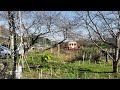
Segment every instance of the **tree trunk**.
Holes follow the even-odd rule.
[[[118,73],[118,62],[117,61],[113,61],[113,73]]]
[[[115,55],[113,55],[114,60],[113,61],[113,73],[118,73],[118,66],[119,56],[120,44],[120,32],[118,32],[116,38],[116,45],[117,47],[115,49]]]
[[[9,28],[11,32],[11,44],[12,56],[14,64],[13,64],[12,77],[14,79],[16,75],[15,74],[17,62],[17,56],[16,49],[17,51],[16,40],[16,33],[15,28],[14,15],[13,11],[8,11],[9,23]]]
[[[108,62],[108,57],[107,53],[105,53],[106,57],[106,62]]]

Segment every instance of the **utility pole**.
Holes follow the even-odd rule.
[[[24,69],[24,60],[23,62],[24,54],[24,50],[23,37],[23,33],[22,24],[21,11],[19,11],[19,15],[20,25],[21,39],[20,45],[21,57],[22,66]]]
[[[12,53],[13,65],[12,74],[12,78],[15,79],[16,73],[15,74],[17,61],[17,57],[16,48],[17,50],[16,41],[16,36],[15,27],[14,16],[14,12],[12,11],[8,11],[8,16],[9,22],[8,20],[9,26],[9,27],[11,34],[11,47]]]

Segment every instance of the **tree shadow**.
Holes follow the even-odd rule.
[[[119,75],[114,74],[113,72],[107,71],[102,71],[98,72],[100,71],[95,71],[85,68],[78,68],[78,78],[85,79],[96,79],[94,78],[100,79],[105,78],[109,78],[109,76],[112,77],[112,78],[116,78],[117,80],[118,76]],[[98,74],[99,74],[99,75],[98,76]],[[112,75],[113,76],[111,76],[111,75]]]
[[[54,69],[58,69],[58,67],[63,67],[61,68],[66,67],[68,67],[64,64],[59,62],[43,62],[45,63],[41,63],[38,65],[33,65],[29,67],[34,70],[35,70],[39,68],[39,69],[43,68],[47,68],[50,69],[50,68]]]
[[[78,71],[80,72],[93,73],[114,73],[109,71],[105,71],[99,72],[95,71],[85,68],[79,68]]]

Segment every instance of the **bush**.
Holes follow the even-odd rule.
[[[100,61],[100,55],[98,54],[93,54],[92,56],[92,60],[97,63]]]
[[[85,54],[89,56],[91,53],[91,55],[95,53],[98,53],[98,49],[95,47],[89,47],[91,48],[87,47],[89,48],[81,48],[78,52],[78,53],[81,57],[84,53]]]
[[[86,48],[83,48],[78,51],[78,55],[76,55],[76,57],[70,61],[74,61],[83,60],[83,54],[84,56],[84,60],[90,60],[98,63],[100,60],[100,55],[99,50],[95,47],[88,48],[90,47]],[[91,59],[90,57],[91,54]]]
[[[47,55],[42,55],[41,60],[42,62],[46,62],[51,59],[52,59],[52,55],[50,54],[45,54]]]
[[[29,55],[27,58],[27,60],[28,64],[33,66],[40,65],[42,63],[41,60],[41,55],[37,55],[39,54],[35,55]]]
[[[44,64],[49,60],[53,59],[54,56],[50,53],[48,52],[41,53],[31,52],[33,53],[29,53],[27,56],[27,61],[30,66],[34,67],[35,66],[39,66],[43,64],[44,62]]]

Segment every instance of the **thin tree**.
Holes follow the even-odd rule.
[[[8,20],[10,32],[11,32],[11,43],[12,57],[14,62],[13,63],[12,77],[14,80],[15,78],[15,74],[17,61],[17,57],[16,48],[17,50],[16,41],[16,32],[15,28],[14,15],[14,11],[8,11],[8,19],[10,20]]]
[[[119,25],[120,21],[120,14],[119,10],[118,12],[113,11],[115,12],[110,11],[112,12],[106,12],[108,11],[104,12],[96,11],[92,12],[89,11],[85,12],[80,12],[82,13],[77,12],[78,15],[81,16],[82,20],[84,23],[83,27],[88,30],[90,38],[95,45],[103,51],[108,54],[108,56],[112,59],[113,63],[113,73],[118,73],[118,64],[120,56],[119,52],[120,50],[120,24]],[[109,53],[110,52],[104,49],[95,42],[93,38],[93,34],[91,33],[95,33],[97,37],[94,37],[98,39],[97,41],[99,41],[105,43],[110,46],[114,49],[114,53],[113,51],[112,55]],[[112,40],[112,42],[107,39],[110,39],[111,38]]]

